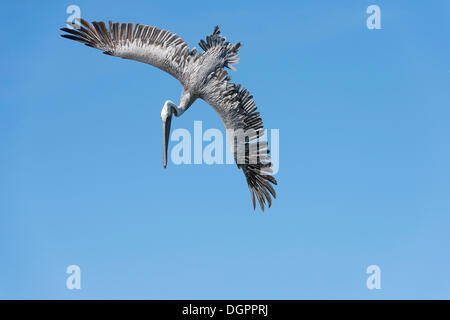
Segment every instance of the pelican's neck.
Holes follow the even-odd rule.
[[[167,117],[172,115],[173,114],[178,117],[183,113],[181,109],[176,104],[169,100],[168,99],[165,103],[161,113],[161,117],[163,118],[167,118]]]

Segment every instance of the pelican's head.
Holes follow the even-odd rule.
[[[168,147],[170,136],[170,130],[172,118],[172,109],[170,104],[174,104],[170,101],[166,101],[163,108],[161,112],[161,116],[163,131],[163,165],[165,169],[167,165],[167,157]]]

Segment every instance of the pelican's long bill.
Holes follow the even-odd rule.
[[[163,165],[165,169],[167,165],[167,160],[168,146],[170,138],[170,130],[171,126],[172,114],[170,113],[168,117],[164,120],[165,119],[162,119],[163,133]]]

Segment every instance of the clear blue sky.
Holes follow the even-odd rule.
[[[450,5],[448,1],[242,1],[234,3],[182,1],[60,1],[56,2],[12,1],[2,3],[1,20],[0,195],[0,298],[161,298],[254,299],[339,298],[450,298],[450,147],[450,101],[449,21]],[[59,28],[65,25],[67,5],[79,4],[83,19],[137,22],[176,31],[192,48],[219,23],[230,42],[244,42],[233,81],[243,83],[253,94],[267,128],[280,128],[280,163],[278,197],[270,210],[253,212],[249,193],[243,174],[231,165],[187,165],[162,167],[160,111],[166,99],[178,101],[181,85],[167,74],[142,64],[103,55],[98,51],[59,37]],[[204,101],[198,101],[180,118],[173,120],[172,128],[192,128],[194,120],[203,120],[203,128],[224,128],[214,111]],[[82,273],[82,289],[70,291],[65,288],[67,265],[80,265]],[[366,8],[372,4],[380,5],[382,30],[366,29]],[[366,289],[366,268],[373,263],[381,267],[381,290]]]

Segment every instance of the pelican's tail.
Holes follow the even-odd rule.
[[[225,62],[224,66],[234,71],[237,71],[232,65],[238,63],[239,59],[238,55],[238,51],[242,45],[241,43],[232,44],[226,41],[226,38],[220,35],[220,30],[219,26],[215,26],[214,30],[212,34],[206,37],[206,41],[202,39],[199,43],[199,45],[204,51],[208,51],[211,48],[221,46],[226,48],[226,53]]]

